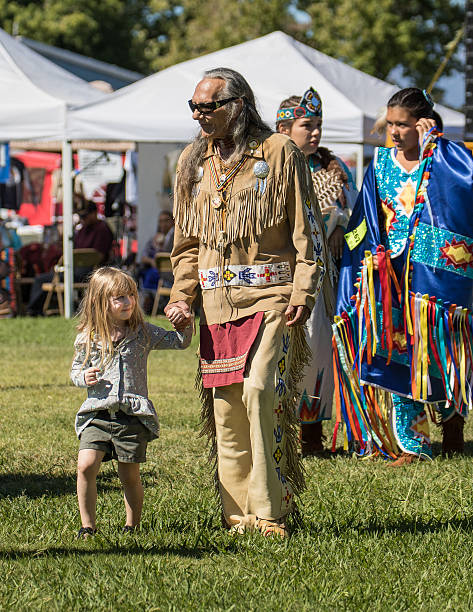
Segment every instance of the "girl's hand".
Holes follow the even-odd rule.
[[[100,373],[100,368],[88,368],[84,373],[84,379],[87,386],[92,386],[98,383],[97,374],[99,371]]]
[[[436,127],[436,123],[434,119],[430,118],[420,118],[416,124],[416,129],[419,135],[419,143],[421,147],[423,143],[424,136],[431,128]]]
[[[178,307],[172,307],[167,311],[166,315],[168,319],[172,324],[176,330],[180,331],[186,328],[190,324],[191,320],[191,313],[185,311]]]
[[[328,240],[328,244],[332,255],[336,260],[340,259],[342,257],[344,242],[344,235],[345,231],[342,226],[337,226],[332,233]]]

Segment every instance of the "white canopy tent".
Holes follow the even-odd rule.
[[[302,93],[310,86],[314,86],[322,96],[324,113],[324,141],[334,143],[375,143],[380,142],[369,133],[378,114],[389,98],[398,88],[366,74],[297,41],[284,33],[277,31],[266,36],[175,65],[120,90],[103,101],[80,109],[71,115],[68,126],[70,138],[118,139],[142,142],[189,142],[197,131],[187,104],[197,82],[205,70],[219,66],[233,68],[244,75],[255,93],[262,115],[267,122],[273,125],[280,100],[293,94]],[[439,105],[438,110],[443,118],[448,135],[452,138],[462,138],[464,119],[462,114]]]
[[[0,142],[23,139],[43,141],[50,140],[63,140],[62,162],[64,193],[63,209],[64,225],[65,303],[67,317],[71,317],[73,264],[72,257],[73,230],[72,223],[72,156],[70,144],[66,138],[66,125],[67,115],[73,107],[96,101],[106,96],[86,82],[39,55],[0,29]]]
[[[0,29],[0,84],[1,88],[0,107],[0,139],[4,141],[30,139],[47,140],[62,140],[65,135],[67,111],[73,107],[93,102],[106,96],[82,80],[33,51]]]

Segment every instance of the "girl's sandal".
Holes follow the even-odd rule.
[[[261,533],[264,537],[277,536],[283,539],[289,538],[289,531],[284,522],[280,520],[276,520],[274,521],[262,519],[257,519],[256,523],[256,527]]]
[[[89,538],[90,537],[95,535],[97,531],[98,530],[90,527],[81,527],[79,530],[77,535],[77,539],[81,539],[85,540]]]

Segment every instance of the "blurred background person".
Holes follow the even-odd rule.
[[[302,96],[295,95],[282,101],[278,110],[276,123],[278,131],[289,136],[305,155],[311,171],[314,188],[322,214],[329,246],[332,257],[330,276],[335,295],[337,290],[338,267],[343,250],[344,234],[358,193],[350,171],[343,161],[326,148],[319,146],[322,133],[322,102],[319,95],[313,88],[309,88]],[[307,339],[313,354],[312,364],[306,370],[298,412],[301,423],[301,435],[302,455],[307,456],[317,454],[323,451],[323,441],[322,421],[331,419],[334,388],[333,378],[331,318],[325,307],[324,300],[318,299],[307,325]]]
[[[74,248],[79,249],[91,248],[101,253],[102,257],[100,265],[106,264],[110,257],[113,241],[113,235],[111,230],[106,222],[98,218],[96,204],[91,201],[87,201],[82,208],[77,211],[80,221],[79,228],[76,232],[74,238]],[[55,272],[51,271],[46,273],[37,275],[31,289],[30,298],[27,307],[27,316],[37,316],[42,314],[42,310],[46,294],[42,289],[42,285],[52,281]],[[83,282],[91,272],[93,268],[74,267],[74,282]]]
[[[173,282],[173,277],[171,272],[159,272],[156,263],[156,255],[159,253],[171,253],[174,240],[174,220],[171,211],[162,211],[159,216],[157,230],[155,235],[149,239],[144,248],[138,272],[138,278],[140,290],[140,298],[142,307],[148,315],[151,311],[156,290],[160,278],[162,278],[163,282],[166,287],[171,287]]]

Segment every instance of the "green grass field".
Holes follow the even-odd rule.
[[[150,393],[161,419],[161,438],[150,445],[148,462],[144,465],[145,503],[143,525],[140,534],[120,534],[125,514],[114,464],[107,464],[99,477],[98,525],[101,532],[93,539],[78,541],[74,538],[80,525],[75,496],[75,464],[78,444],[73,429],[74,415],[86,392],[70,385],[68,376],[74,336],[74,324],[60,319],[20,319],[0,321],[0,388],[0,609],[97,610],[248,610],[260,611],[313,610],[470,610],[473,606],[473,430],[467,425],[467,457],[422,463],[391,471],[382,460],[365,461],[343,456],[305,461],[308,487],[302,498],[303,523],[288,541],[265,539],[258,534],[232,536],[221,529],[203,442],[197,438],[199,406],[193,387],[196,362],[195,347],[183,352],[154,352],[149,361]],[[439,453],[439,431],[434,431],[434,452]]]

